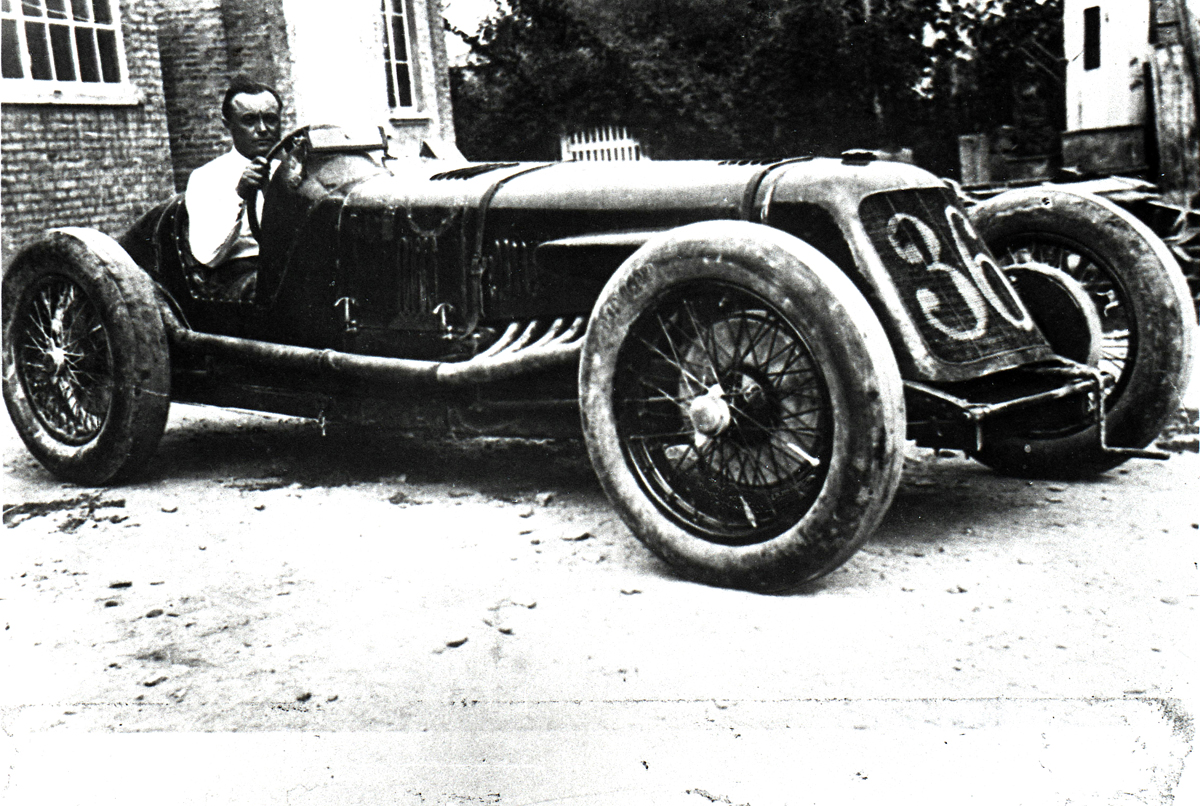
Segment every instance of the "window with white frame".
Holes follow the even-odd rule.
[[[413,111],[418,107],[418,96],[415,84],[415,71],[411,20],[408,11],[408,0],[381,0],[384,58],[389,108],[395,111]]]
[[[118,103],[133,101],[136,90],[129,86],[117,0],[0,0],[0,85],[5,102],[20,102]]]

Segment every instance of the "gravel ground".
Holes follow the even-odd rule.
[[[1091,482],[1068,484],[1005,479],[968,460],[911,448],[898,498],[878,532],[845,567],[794,596],[764,596],[706,587],[677,578],[634,540],[604,500],[579,443],[417,441],[362,433],[325,435],[311,422],[177,406],[147,481],[115,489],[85,489],[57,483],[30,459],[6,422],[0,435],[6,479],[0,609],[5,682],[0,699],[5,803],[238,803],[769,804],[921,802],[1158,804],[1200,802],[1193,761],[1199,470],[1195,384],[1185,413],[1165,441],[1177,452],[1167,463],[1136,461]]]

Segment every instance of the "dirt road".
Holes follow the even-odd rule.
[[[4,681],[0,702],[5,803],[678,803],[682,804],[931,803],[1184,803],[1198,791],[1193,766],[1200,466],[1193,419],[1169,462],[1133,462],[1092,482],[1066,484],[1003,479],[972,462],[912,448],[898,498],[878,533],[845,567],[797,596],[763,596],[705,587],[676,578],[633,539],[605,502],[579,443],[419,442],[367,434],[326,436],[312,423],[178,406],[146,482],[107,490],[58,484],[36,465],[4,422],[5,542],[0,589]]]

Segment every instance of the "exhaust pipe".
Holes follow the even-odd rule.
[[[585,330],[585,318],[579,315],[568,325],[563,318],[556,319],[536,340],[534,335],[542,328],[536,320],[522,328],[519,323],[512,323],[495,343],[478,355],[462,362],[441,362],[362,355],[327,349],[315,349],[199,332],[185,325],[168,305],[163,304],[162,316],[171,344],[184,351],[235,360],[246,363],[353,380],[399,384],[419,384],[449,386],[466,386],[508,379],[539,370],[569,363],[578,359]]]

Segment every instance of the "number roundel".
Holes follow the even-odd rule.
[[[945,308],[942,300],[931,288],[923,287],[916,290],[916,298],[922,314],[930,324],[945,335],[956,340],[971,340],[979,338],[987,331],[988,313],[979,293],[968,276],[941,260],[942,244],[934,230],[924,221],[910,213],[898,212],[892,216],[887,225],[888,240],[897,255],[908,264],[916,266],[923,265],[928,272],[947,273],[957,292],[973,317],[973,324],[968,328],[962,324],[944,320],[937,312]],[[902,224],[908,224],[912,231],[916,232],[924,251],[910,239],[906,242],[901,238]],[[951,307],[949,311],[960,310]]]
[[[964,234],[974,241],[979,239],[968,219],[958,208],[949,205],[946,209],[946,217],[958,251],[979,290],[998,313],[1013,325],[1024,330],[1033,330],[1034,323],[1029,312],[1019,300],[1010,284],[993,259],[984,251],[971,257]]]
[[[955,341],[969,341],[981,338],[987,332],[992,309],[1013,326],[1026,331],[1034,330],[1033,320],[992,258],[984,250],[972,255],[968,243],[980,241],[968,219],[955,205],[947,205],[943,213],[960,265],[956,266],[943,259],[943,241],[928,222],[909,212],[894,212],[886,223],[886,238],[895,255],[908,266],[923,266],[926,272],[946,275],[961,303],[949,303],[931,287],[923,285],[915,289],[915,299],[921,315],[930,326]]]

